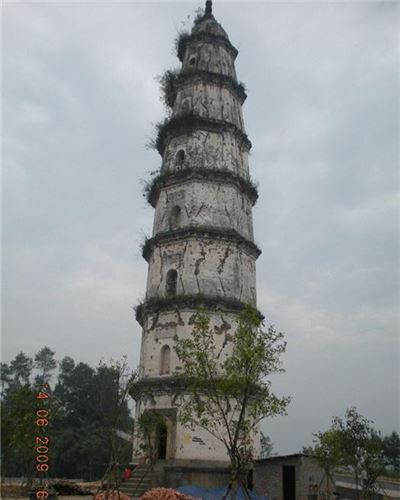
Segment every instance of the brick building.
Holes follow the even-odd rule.
[[[324,471],[313,457],[308,455],[298,453],[289,455],[274,456],[259,460],[255,464],[253,473],[254,487],[255,491],[261,495],[266,495],[272,500],[312,500],[317,498],[318,492],[321,492],[325,476]]]

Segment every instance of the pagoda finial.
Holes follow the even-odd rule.
[[[211,16],[212,14],[212,0],[206,0],[205,15],[206,16]]]

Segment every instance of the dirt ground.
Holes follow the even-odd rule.
[[[2,489],[1,500],[27,500],[27,494],[21,492],[21,480],[6,480],[2,482]],[[58,495],[58,500],[93,500],[93,494],[91,495]],[[97,490],[100,482],[84,483],[75,480],[74,484],[81,487],[86,490],[92,491],[94,494]]]

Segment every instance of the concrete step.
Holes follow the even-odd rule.
[[[151,482],[149,481],[147,482],[143,482],[131,483],[128,485],[126,485],[120,486],[120,489],[128,490],[128,489],[130,490],[137,487],[147,487],[151,486]]]
[[[151,480],[149,479],[145,481],[141,481],[139,478],[137,481],[131,481],[120,486],[120,491],[132,497],[134,496],[137,497],[143,496],[142,495],[151,488]]]
[[[151,489],[151,485],[137,485],[139,486],[134,486],[127,488],[122,488],[119,490],[126,492],[133,493],[136,491],[146,490]]]
[[[144,478],[150,478],[151,476],[151,474],[149,473],[145,473],[145,472],[143,473],[133,474],[130,478],[122,482],[125,482],[123,483],[139,478],[139,479]]]
[[[121,490],[121,493],[125,494],[131,497],[136,496],[134,497],[138,496],[140,497],[146,492],[150,490],[148,489],[145,489],[141,490],[137,490],[129,491]]]
[[[134,481],[120,485],[120,488],[130,488],[139,485],[149,485],[151,484],[151,480],[149,479],[147,480],[140,480]]]
[[[138,482],[133,482],[128,484],[122,485],[121,484],[120,488],[126,490],[138,487],[147,487],[151,486],[151,481],[136,481]]]
[[[148,466],[140,465],[135,468],[133,472],[132,477],[125,481],[120,485],[120,491],[130,496],[132,500],[137,500],[147,491],[151,489],[152,479],[152,472]]]
[[[121,484],[123,485],[125,484],[129,484],[133,482],[144,481],[151,481],[151,476],[147,475],[145,476],[134,476],[127,480],[122,482]]]
[[[121,491],[121,495],[122,494],[128,495],[131,499],[137,498],[141,498],[148,490],[142,490],[144,491],[139,491],[129,492]]]

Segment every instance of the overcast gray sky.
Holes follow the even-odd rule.
[[[399,5],[395,3],[265,3],[215,1],[214,13],[239,51],[237,71],[249,91],[243,114],[253,146],[250,162],[252,177],[259,182],[260,197],[254,211],[255,237],[263,252],[257,263],[258,305],[269,321],[286,334],[288,346],[284,361],[286,373],[273,378],[276,392],[294,397],[286,417],[268,421],[262,426],[279,452],[295,452],[312,441],[312,433],[328,427],[332,415],[341,415],[352,404],[386,434],[399,426],[399,222],[398,199],[399,177],[399,75]],[[3,158],[3,361],[9,361],[21,350],[32,355],[45,344],[56,350],[58,360],[67,355],[92,364],[127,354],[132,368],[138,363],[141,332],[130,307],[144,296],[147,268],[138,248],[144,233],[151,233],[153,210],[145,205],[140,180],[160,166],[160,156],[144,148],[155,123],[164,115],[155,75],[179,64],[173,53],[173,40],[181,26],[202,2],[104,3],[52,3],[5,3],[3,25]]]

